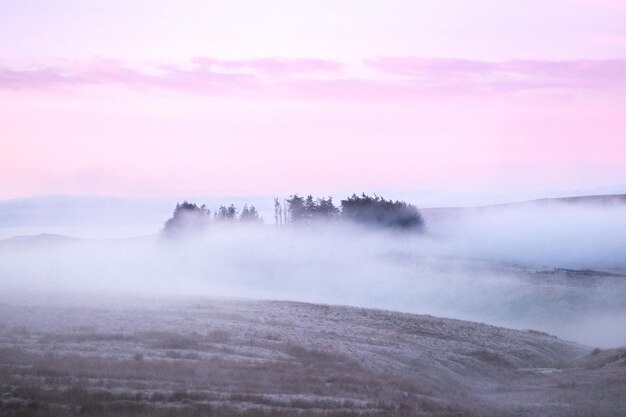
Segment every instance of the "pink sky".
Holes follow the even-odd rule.
[[[137,196],[168,196],[308,192],[331,193],[337,190],[540,187],[626,184],[626,2],[614,0],[470,1],[271,1],[182,1],[175,9],[166,1],[77,0],[23,1],[0,4],[0,198],[56,194]]]

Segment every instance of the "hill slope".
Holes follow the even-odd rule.
[[[210,299],[180,300],[112,300],[87,306],[76,303],[43,306],[32,302],[5,302],[0,305],[0,415],[165,415],[293,415],[295,411],[317,415],[416,415],[569,416],[584,415],[609,416],[623,415],[626,408],[626,364],[623,350],[599,352],[539,332],[512,330],[462,321],[368,309],[285,302]]]
[[[419,209],[427,221],[436,221],[444,219],[457,217],[463,214],[477,214],[487,212],[496,212],[504,210],[543,208],[548,208],[552,206],[586,207],[590,206],[597,207],[609,207],[622,206],[626,207],[626,194],[609,194],[605,195],[595,195],[564,197],[536,199],[525,201],[489,205],[466,207],[434,207]]]

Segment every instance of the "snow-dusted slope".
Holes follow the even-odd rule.
[[[564,415],[623,416],[626,408],[626,357],[622,350],[596,351],[539,332],[511,330],[469,322],[376,310],[286,302],[213,299],[123,300],[68,302],[4,301],[0,306],[0,415],[11,415],[8,410],[41,412],[33,415],[78,415],[81,409],[85,415],[229,415],[262,410],[267,415],[292,415],[296,410],[327,415],[348,415],[359,412],[384,415]]]

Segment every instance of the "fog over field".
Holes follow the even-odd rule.
[[[626,20],[626,0],[429,1],[183,0],[174,5],[162,0],[0,1],[0,417],[626,417]]]
[[[106,294],[227,296],[300,301],[370,307],[475,321],[521,329],[536,329],[590,346],[611,347],[626,344],[626,205],[620,199],[600,202],[549,202],[490,207],[481,209],[423,209],[426,225],[425,233],[400,233],[359,227],[347,224],[317,224],[290,227],[269,225],[211,224],[205,232],[169,238],[159,234],[131,239],[95,240],[46,235],[0,241],[0,274],[5,293],[50,295],[75,294]]]

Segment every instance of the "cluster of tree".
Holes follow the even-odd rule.
[[[232,221],[237,219],[237,210],[233,203],[231,205],[227,207],[223,206],[220,206],[218,210],[216,211],[215,216],[216,219],[222,221]]]
[[[363,194],[360,197],[354,194],[350,197],[341,201],[341,215],[344,219],[363,224],[367,224],[378,225],[391,228],[406,229],[422,229],[424,226],[424,221],[419,211],[415,206],[402,201],[390,201],[378,196],[373,197]]]
[[[288,211],[292,223],[296,224],[303,223],[309,223],[315,220],[329,220],[335,218],[340,212],[338,208],[333,205],[332,197],[315,199],[310,194],[307,198],[301,197],[296,194],[286,200]]]
[[[239,218],[240,222],[253,223],[262,223],[262,218],[260,218],[258,213],[254,205],[249,206],[245,204]]]
[[[387,200],[381,197],[363,194],[359,197],[355,194],[341,201],[340,207],[335,206],[331,197],[325,198],[315,198],[310,195],[305,198],[296,194],[285,200],[283,206],[276,198],[275,203],[275,212],[276,224],[291,224],[295,225],[344,220],[366,225],[407,230],[421,230],[424,225],[424,221],[418,209],[414,206],[403,201],[397,201]],[[213,217],[205,205],[200,206],[186,201],[177,204],[172,217],[166,221],[163,229],[164,233],[173,234],[189,230],[197,230],[206,227],[212,220],[222,222],[262,223],[262,219],[254,206],[245,205],[239,215],[235,205],[221,206],[215,212]]]
[[[205,205],[197,206],[196,204],[185,201],[182,203],[177,203],[172,217],[165,222],[163,229],[164,233],[173,234],[205,227],[210,220],[210,212]]]
[[[259,215],[257,210],[254,205],[249,206],[245,204],[240,215],[233,203],[227,207],[221,205],[215,214],[215,219],[219,221],[237,221],[248,223],[261,223],[262,219]]]
[[[239,215],[234,203],[229,206],[220,206],[211,217],[211,212],[204,204],[200,206],[196,204],[185,201],[182,203],[178,203],[175,208],[172,217],[166,221],[163,228],[163,232],[167,234],[175,234],[187,231],[193,231],[204,228],[213,220],[221,222],[232,222],[237,221],[245,223],[262,223],[262,219],[259,215],[254,205],[244,205],[242,212]]]
[[[418,209],[414,206],[403,201],[391,201],[378,196],[371,197],[365,194],[358,196],[354,194],[346,199],[342,200],[340,208],[335,206],[331,197],[327,198],[301,197],[296,194],[286,200],[288,217],[292,224],[310,223],[320,220],[324,221],[333,220],[346,220],[366,225],[370,225],[401,229],[421,229],[424,225],[424,221]]]

